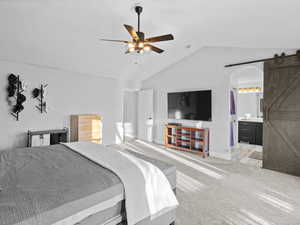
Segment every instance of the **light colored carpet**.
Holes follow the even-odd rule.
[[[171,150],[166,150],[164,147],[139,141],[133,141],[117,147],[127,148],[176,165],[177,169],[177,194],[180,205],[177,211],[177,218],[176,225],[300,225],[300,178],[243,164],[237,161],[228,161],[210,157],[205,159],[193,154]]]
[[[260,168],[262,167],[262,160],[259,160],[258,157],[256,158],[251,157],[252,154],[256,152],[262,156],[263,149],[262,146],[253,145],[241,143],[240,142],[236,148],[232,150],[232,159],[241,163],[253,166]]]
[[[262,152],[258,152],[256,151],[252,153],[249,157],[249,158],[259,160],[263,160],[263,153]]]

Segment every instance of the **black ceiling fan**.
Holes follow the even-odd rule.
[[[124,53],[128,53],[135,52],[142,53],[145,51],[149,51],[151,50],[157,53],[161,53],[165,51],[161,49],[152,45],[151,43],[159,42],[164,41],[174,40],[174,36],[171,34],[147,38],[146,39],[144,33],[140,31],[140,16],[143,10],[144,9],[140,6],[136,6],[135,9],[136,14],[137,12],[138,18],[138,31],[135,31],[135,30],[132,26],[124,24],[124,25],[126,29],[129,33],[132,38],[132,41],[117,40],[103,39],[99,39],[103,41],[119,42],[124,43],[128,45],[128,50]]]

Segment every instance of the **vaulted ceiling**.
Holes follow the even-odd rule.
[[[124,23],[136,26],[137,20],[133,8],[137,1],[127,0],[0,0],[0,60],[48,67],[87,74],[124,79],[133,79],[142,80],[187,56],[204,46],[221,46],[251,48],[299,48],[300,32],[299,26],[300,16],[300,0],[228,0],[224,1],[216,0],[158,0],[138,1],[145,8],[142,17],[142,30],[149,36],[173,33],[175,37],[174,41],[160,43],[156,45],[167,51],[160,55],[154,53],[125,55],[125,46],[118,43],[99,42],[100,38],[122,39],[126,40],[130,37],[123,27]]]

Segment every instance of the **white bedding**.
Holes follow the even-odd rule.
[[[170,210],[172,210],[178,206],[178,202],[167,179],[161,170],[156,167],[152,164],[126,153],[120,152],[116,150],[108,148],[102,145],[85,142],[78,142],[74,143],[66,143],[64,145],[87,158],[104,167],[110,170],[119,176],[124,186],[125,192],[125,199],[127,219],[128,225],[133,225],[141,221],[146,218],[154,218]]]

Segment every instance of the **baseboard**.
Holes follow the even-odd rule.
[[[211,151],[209,153],[210,156],[223,159],[227,160],[231,160],[231,154],[229,153],[223,153]]]
[[[125,137],[125,142],[128,141],[133,141],[137,139],[136,137],[127,137],[129,136]]]
[[[164,145],[164,141],[163,140],[159,140],[155,139],[154,138],[153,143],[160,145]]]

